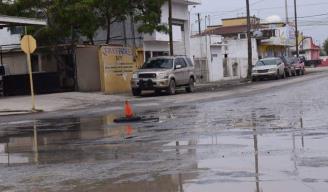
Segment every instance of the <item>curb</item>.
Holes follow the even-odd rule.
[[[36,111],[32,110],[3,110],[1,111],[0,112],[0,117],[3,116],[8,116],[19,115],[23,115],[37,113],[43,112],[43,110],[34,110]]]

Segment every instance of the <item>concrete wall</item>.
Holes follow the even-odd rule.
[[[206,61],[208,66],[208,81],[212,82],[226,80],[245,78],[247,77],[248,63],[247,54],[247,40],[241,39],[233,40],[229,40],[229,39],[224,42],[227,44],[217,44],[222,40],[215,40],[221,38],[213,36],[197,36],[192,38],[191,39],[191,56],[196,60],[202,59]],[[253,55],[253,64],[255,64],[258,58],[256,39],[252,39]]]
[[[7,52],[3,53],[3,62],[4,64],[9,66],[10,72],[12,74],[27,74],[28,72],[26,57],[25,53],[24,53],[20,51],[16,51],[18,52]],[[57,61],[54,56],[47,54],[39,54],[37,53],[34,55],[39,56],[39,60],[35,62],[40,66],[36,70],[36,71],[43,72],[57,72],[58,70],[57,65]]]
[[[184,22],[184,31],[182,31],[182,40],[179,42],[174,42],[174,51],[175,55],[186,55],[190,56],[190,37],[189,22],[187,21],[188,22]]]
[[[209,45],[209,40],[208,36],[196,36],[198,37],[194,37],[190,38],[190,51],[191,57],[196,58],[208,58],[209,54],[209,49],[210,43]]]
[[[51,55],[45,55],[41,54],[41,71],[46,72],[57,72],[58,70],[57,62],[55,57]]]
[[[189,16],[188,5],[180,3],[172,2],[172,18],[182,20],[189,20]],[[162,7],[161,12],[162,10],[161,22],[164,23],[168,23],[168,3],[166,2]]]
[[[227,40],[228,48],[226,52],[227,53],[229,58],[247,58],[248,54],[248,50],[247,39],[239,39],[233,40],[235,39],[229,39],[231,40]],[[257,59],[258,57],[258,53],[257,44],[255,39],[252,39],[252,51],[253,55],[252,58]]]
[[[4,64],[9,66],[10,72],[10,74],[25,74],[28,72],[26,60],[26,56],[24,53],[19,51],[20,52],[16,52],[4,53],[3,56],[3,62]]]
[[[223,60],[222,47],[220,46],[211,46],[211,54],[209,62],[209,80],[213,82],[221,80],[224,78],[223,69]]]
[[[86,92],[99,91],[101,90],[100,76],[99,57],[98,52],[98,48],[93,46],[91,47],[80,47],[76,49],[76,57],[77,77],[78,91]]]

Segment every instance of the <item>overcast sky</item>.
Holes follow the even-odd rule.
[[[315,41],[321,44],[324,40],[328,38],[328,0],[297,0],[298,8],[298,13],[299,21],[300,29],[305,35],[309,35],[313,37]],[[211,25],[221,24],[220,23],[221,18],[227,18],[239,16],[245,16],[246,10],[246,0],[202,0],[202,4],[191,9],[192,21],[193,28],[196,29],[196,13],[201,13],[203,28],[206,15],[210,15]],[[263,20],[269,16],[274,15],[280,16],[285,21],[285,0],[250,0],[251,8],[251,15],[255,15]],[[294,13],[294,0],[288,0],[288,8],[289,16],[293,21]],[[207,19],[207,23],[209,22]]]

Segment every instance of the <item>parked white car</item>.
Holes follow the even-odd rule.
[[[253,68],[252,73],[252,77],[253,81],[256,81],[260,79],[267,78],[274,78],[276,79],[285,78],[286,76],[284,69],[285,69],[285,63],[280,58],[276,57],[271,57],[273,58],[267,58],[259,60]]]

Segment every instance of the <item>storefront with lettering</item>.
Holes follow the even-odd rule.
[[[113,94],[129,92],[131,89],[130,81],[133,73],[136,69],[136,64],[134,61],[134,57],[133,52],[131,48],[124,47],[102,46],[99,51],[100,72],[101,84],[101,89],[103,93],[109,94]]]

